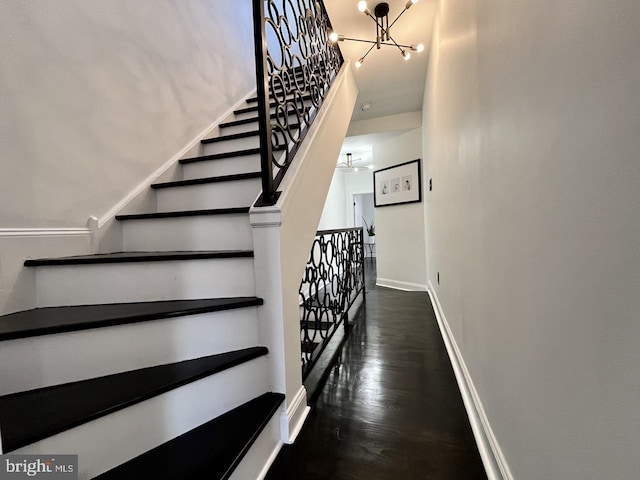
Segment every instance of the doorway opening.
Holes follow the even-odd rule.
[[[375,215],[373,193],[365,193],[361,194],[354,194],[353,197],[354,219],[354,227],[364,227],[364,237],[365,257],[375,261],[376,254],[375,245],[375,231],[374,231],[372,236],[367,230],[372,228],[375,230]]]

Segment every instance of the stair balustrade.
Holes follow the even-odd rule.
[[[310,255],[299,290],[301,317],[301,335],[303,379],[308,375],[334,334],[342,324],[348,333],[348,312],[360,294],[364,294],[364,237],[362,227],[342,229],[318,231],[313,242]]]
[[[262,195],[255,206],[266,206],[275,204],[279,195],[277,189],[310,127],[344,61],[338,45],[329,41],[328,36],[332,28],[323,0],[253,0],[253,7],[257,89],[257,108],[259,121],[262,181]]]

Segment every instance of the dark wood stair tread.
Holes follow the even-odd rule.
[[[179,164],[187,164],[197,162],[213,160],[217,160],[251,155],[260,154],[260,148],[252,148],[250,149],[246,149],[229,152],[219,153],[188,158],[183,159],[179,160]]]
[[[261,152],[260,148],[252,148],[250,149],[238,150],[236,151],[219,153],[188,158],[179,160],[179,164],[187,164],[206,161],[215,160],[220,160],[239,157],[260,154]],[[273,149],[275,151],[281,151],[285,150],[285,146],[281,146]]]
[[[222,123],[218,126],[221,128],[226,128],[236,126],[244,125],[258,122],[260,117],[251,117],[244,119],[236,120]],[[296,115],[296,111],[291,109],[287,115],[291,117]],[[270,115],[271,120],[278,117],[278,113],[274,113]],[[257,111],[257,107],[250,107],[248,108],[253,109],[248,111]],[[309,110],[306,107],[305,110]],[[239,113],[244,113],[243,111]],[[301,113],[304,114],[304,112]]]
[[[306,94],[299,97],[299,98],[304,101],[311,100],[312,98],[311,94]],[[246,102],[249,103],[257,103],[258,101],[257,95],[256,97],[252,97],[247,99]],[[286,103],[289,103],[298,99],[292,96],[288,96],[286,99]],[[274,100],[270,102],[270,107],[274,107],[278,105],[277,101]],[[272,95],[270,95],[270,98],[272,99],[276,98]]]
[[[258,136],[260,132],[259,130],[251,130],[253,131],[242,132],[233,134],[223,135],[216,137],[209,138],[201,140],[201,144],[208,144],[221,142],[226,141]]]
[[[261,172],[249,172],[247,173],[218,176],[176,181],[167,182],[152,184],[150,188],[156,189],[189,186],[223,182],[243,180],[261,178]]]
[[[259,118],[260,117],[253,117],[249,118],[237,120],[222,123],[218,126],[221,128],[226,128],[236,126],[249,124],[253,123],[258,122]]]
[[[232,208],[209,209],[197,210],[175,211],[133,214],[121,215],[116,215],[116,219],[121,221],[147,219],[158,219],[182,217],[195,216],[223,215],[244,214],[248,213],[251,207],[234,207]]]
[[[303,342],[302,341],[301,346],[302,353],[313,353],[315,350],[320,344],[316,342]]]
[[[143,479],[148,478],[156,480],[193,480],[198,479],[227,480],[284,400],[284,395],[275,393],[266,393],[222,415],[99,476],[95,480]]]
[[[164,319],[197,314],[263,305],[263,300],[256,297],[236,297],[234,298],[220,298],[189,300],[177,300],[89,305],[38,308],[0,316],[0,341],[14,339],[119,325]]]
[[[110,263],[129,263],[155,261],[194,260],[204,259],[237,258],[253,257],[253,251],[241,250],[222,250],[220,251],[177,251],[155,252],[120,252],[100,254],[38,259],[29,259],[24,262],[24,266],[47,266],[70,265],[103,264]]]
[[[143,401],[195,381],[269,353],[265,347],[254,347],[246,349],[163,365],[145,368],[107,376],[7,395],[0,397],[0,429],[2,433],[2,444],[4,453],[8,452]]]
[[[234,114],[236,115],[248,113],[252,113],[257,112],[258,108],[257,104],[252,106],[240,108],[241,109],[234,110]],[[270,114],[270,118],[275,118],[278,114],[274,112]],[[293,115],[296,113],[295,110],[289,110],[289,115]],[[309,105],[305,107],[305,111],[310,109]],[[273,104],[272,103],[271,107],[275,107],[277,105]]]
[[[301,320],[301,328],[303,329],[306,323],[309,330],[321,330],[325,331],[338,325],[336,323],[323,321],[319,322],[315,321],[311,321],[306,322],[305,320]]]

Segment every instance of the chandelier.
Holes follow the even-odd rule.
[[[366,169],[371,170],[374,168],[373,165],[363,166],[357,166],[362,162],[366,161],[366,158],[358,158],[352,159],[352,153],[346,153],[346,161],[339,160],[336,166],[336,168],[349,170],[354,172],[358,172],[362,169]]]
[[[350,41],[371,44],[370,48],[360,59],[355,62],[355,65],[358,69],[362,64],[367,56],[375,46],[378,50],[383,46],[390,46],[398,48],[404,60],[409,60],[411,56],[410,51],[422,52],[424,49],[424,44],[412,45],[406,45],[397,43],[390,33],[391,29],[403,14],[419,0],[410,0],[405,4],[404,8],[393,21],[389,25],[389,6],[387,2],[378,3],[375,7],[373,13],[369,10],[366,1],[363,0],[358,3],[358,10],[366,15],[374,21],[376,25],[376,41],[369,40],[350,38],[332,31],[329,34],[330,41],[335,42]]]

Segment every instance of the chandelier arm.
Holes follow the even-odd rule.
[[[384,31],[384,27],[378,21],[371,13],[366,13],[378,26],[379,27]]]
[[[396,18],[391,24],[389,27],[390,30],[391,28],[408,9],[406,7]]]
[[[376,42],[373,42],[373,44],[365,54],[366,55],[362,56],[360,60],[363,61],[366,57],[372,50],[375,46]]]
[[[347,37],[345,37],[340,40],[345,41],[351,41],[365,43],[370,44],[374,44],[374,46],[377,42],[376,41],[360,39],[353,38]],[[411,45],[407,45],[394,43],[385,42],[381,42],[381,45],[400,47],[402,48],[411,49],[412,47]]]
[[[401,47],[393,38],[394,37],[389,37],[390,39],[393,43],[399,50],[402,54],[404,57],[405,53],[405,52]]]

